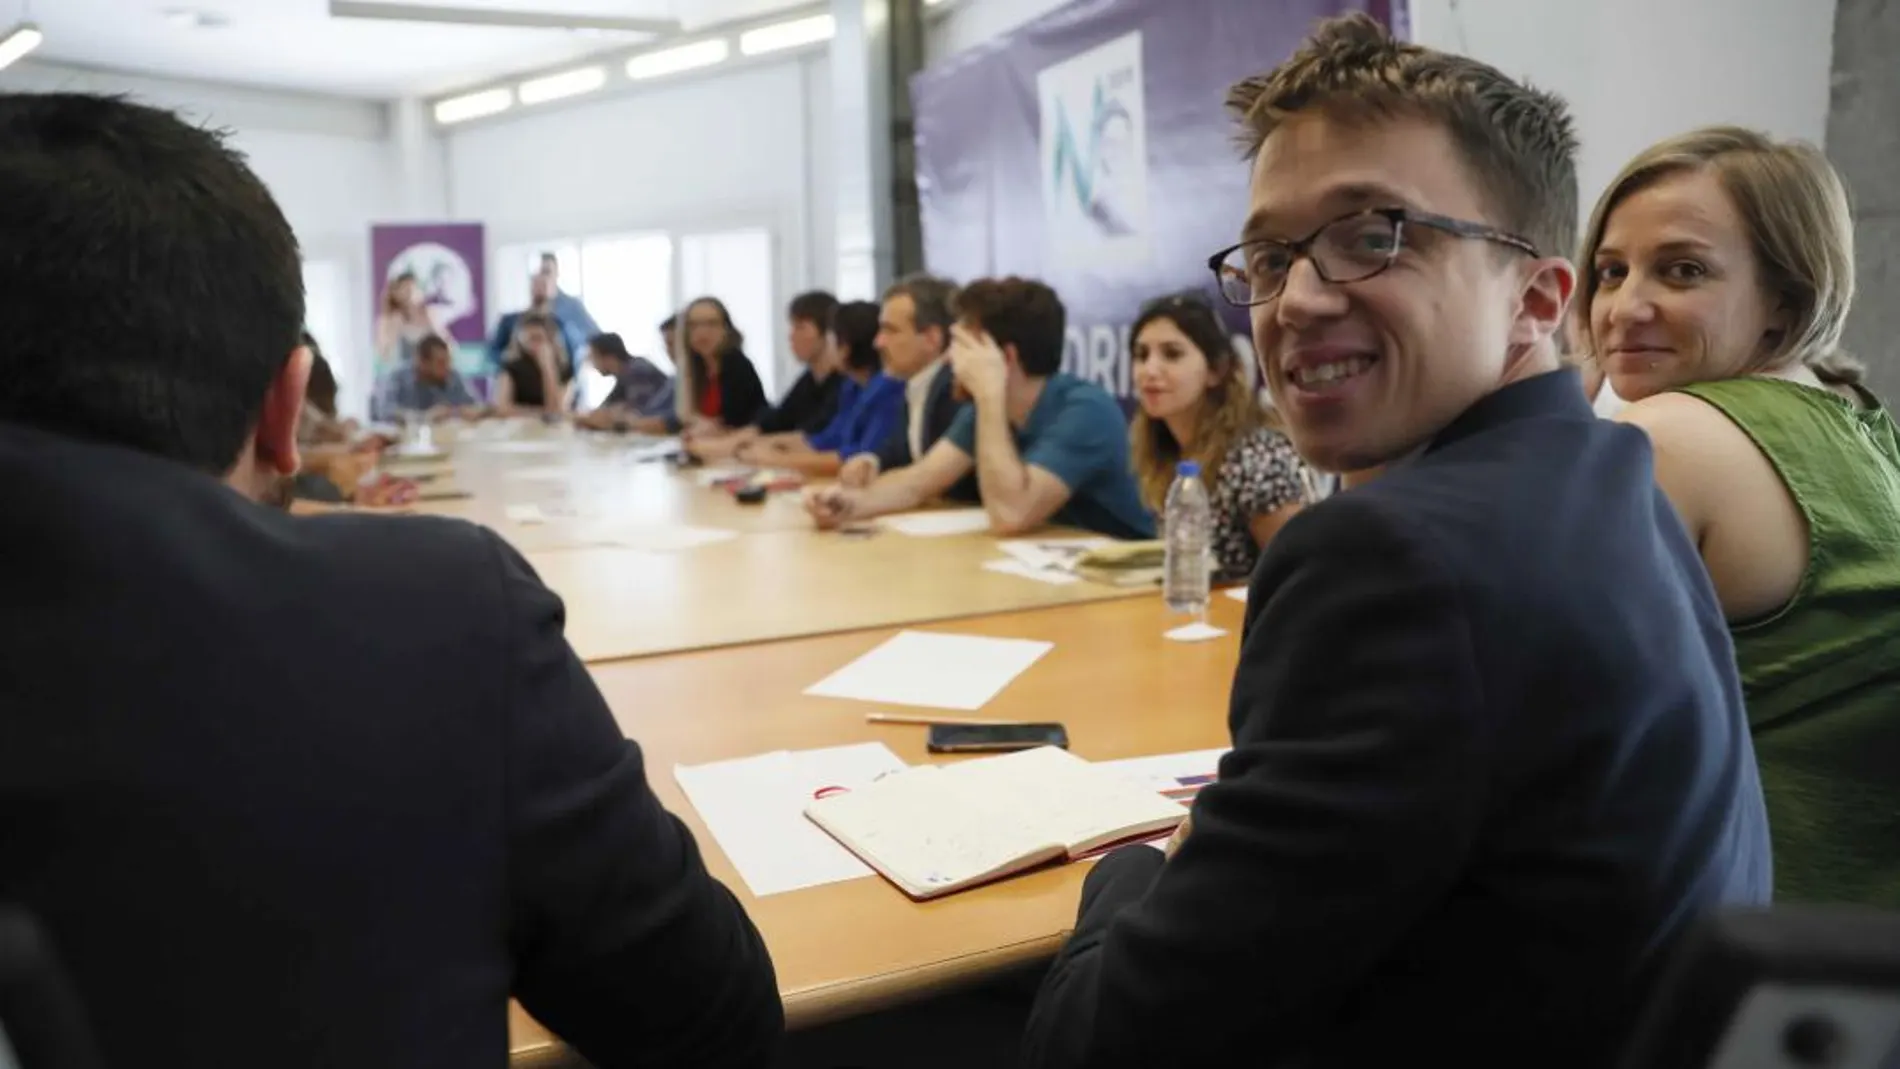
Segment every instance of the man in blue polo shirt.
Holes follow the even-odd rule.
[[[821,529],[910,509],[942,494],[974,468],[982,503],[997,534],[1018,534],[1049,524],[1079,527],[1124,540],[1154,537],[1154,522],[1141,503],[1129,466],[1126,422],[1118,405],[1103,389],[1059,371],[1067,313],[1054,291],[1037,281],[1013,277],[975,281],[961,291],[949,357],[958,388],[973,402],[917,463],[882,475],[863,488],[825,487],[809,492],[806,505]]]

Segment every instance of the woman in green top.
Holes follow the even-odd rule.
[[[1612,184],[1592,214],[1580,259],[1585,280],[1576,306],[1587,319],[1588,349],[1628,407],[1617,416],[1649,432],[1658,480],[1698,544],[1731,627],[1769,809],[1779,896],[1785,900],[1846,901],[1900,908],[1900,448],[1894,422],[1858,381],[1858,367],[1836,351],[1854,291],[1853,229],[1839,177],[1818,150],[1733,128],[1709,128],[1663,142],[1639,155]]]

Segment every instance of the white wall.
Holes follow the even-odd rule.
[[[1630,158],[1656,140],[1706,124],[1735,123],[1820,144],[1826,137],[1835,0],[1456,0],[1411,0],[1414,36],[1421,43],[1474,56],[1565,97],[1573,107],[1580,133],[1579,190],[1585,217],[1601,191]]]
[[[368,231],[371,223],[398,217],[396,164],[390,150],[388,108],[379,103],[174,80],[30,62],[0,71],[0,90],[123,93],[144,103],[176,110],[195,121],[230,131],[230,144],[247,155],[250,165],[271,190],[299,238],[306,259],[337,265],[324,276],[342,280],[341,319],[361,327],[348,336],[319,338],[350,399],[367,390],[370,302]]]
[[[828,180],[832,122],[826,59],[817,53],[627,91],[621,94],[549,108],[524,110],[447,131],[448,212],[456,218],[483,221],[491,247],[563,237],[662,229],[677,231],[764,225],[777,237],[777,306],[802,289],[831,285],[832,212]]]

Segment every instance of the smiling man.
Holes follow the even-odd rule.
[[[1696,550],[1656,487],[1644,437],[1593,416],[1573,372],[1559,370],[1556,337],[1576,276],[1564,257],[1576,230],[1575,140],[1564,104],[1474,61],[1396,42],[1368,17],[1326,22],[1286,65],[1236,87],[1229,101],[1252,136],[1252,195],[1242,243],[1211,258],[1226,299],[1250,308],[1262,374],[1300,452],[1329,472],[1383,469],[1379,478],[1302,512],[1275,537],[1256,570],[1229,716],[1234,745],[1173,855],[1135,846],[1103,858],[1087,879],[1075,934],[1049,975],[1028,1030],[1026,1065],[1090,1067],[1213,1064],[1328,1066],[1406,1065],[1441,1054],[1467,1066],[1596,1067],[1614,1060],[1676,936],[1706,907],[1765,901],[1770,878],[1765,819],[1729,639]]]

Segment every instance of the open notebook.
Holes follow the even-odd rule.
[[[930,899],[1054,861],[1082,858],[1112,843],[1151,837],[1180,823],[1187,810],[1179,803],[1060,749],[1048,747],[950,765],[925,765],[888,775],[865,787],[812,801],[805,815],[914,899]]]

